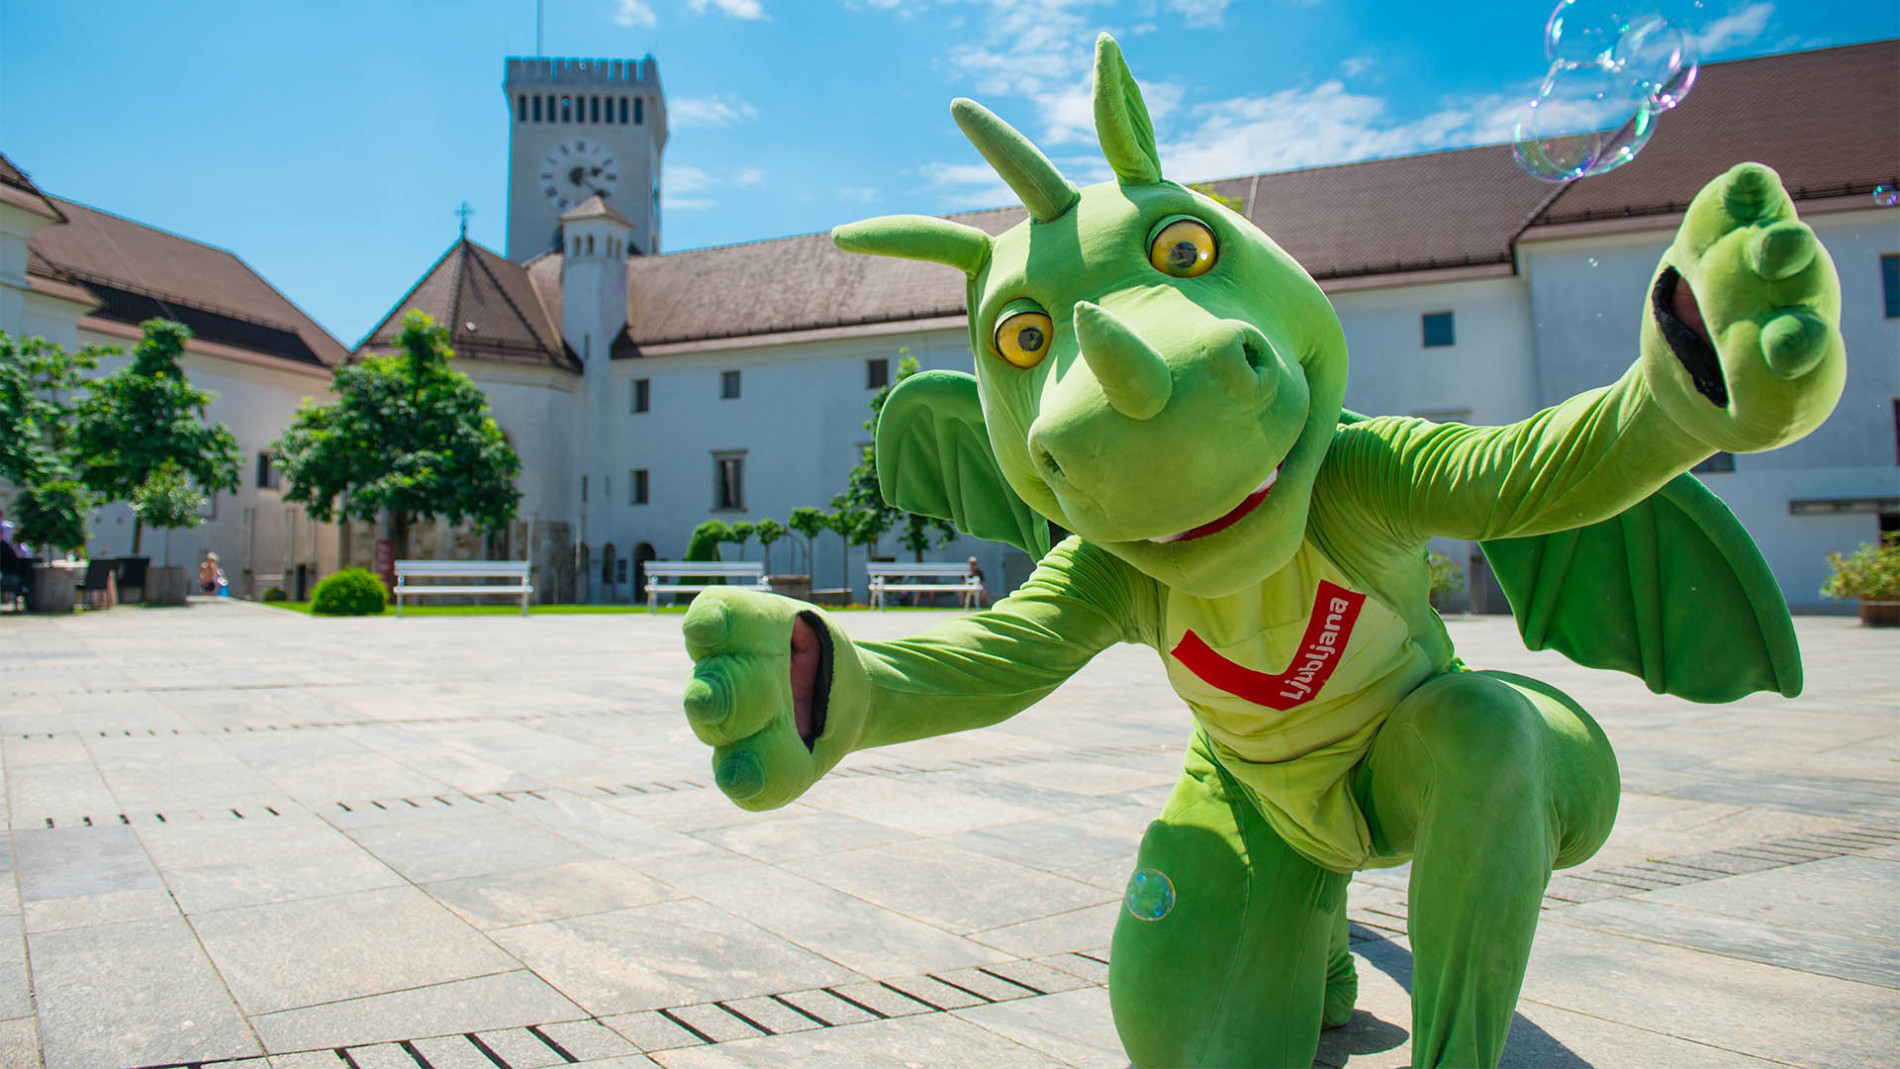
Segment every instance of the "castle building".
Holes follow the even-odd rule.
[[[662,254],[656,196],[666,109],[654,61],[508,59],[504,84],[511,141],[507,256],[458,240],[357,349],[386,350],[404,312],[417,307],[450,325],[461,367],[481,385],[523,461],[521,519],[490,551],[535,558],[539,595],[558,600],[639,600],[639,563],[683,555],[691,528],[707,519],[783,519],[794,506],[826,506],[869,441],[867,401],[909,355],[926,368],[971,368],[962,276],[940,265],[845,255],[823,233]],[[1819,610],[1825,556],[1900,525],[1900,212],[1876,199],[1877,188],[1900,185],[1900,50],[1888,41],[1708,65],[1688,101],[1667,114],[1639,159],[1609,174],[1558,187],[1528,178],[1501,145],[1222,180],[1211,184],[1307,267],[1339,309],[1352,356],[1349,408],[1481,423],[1506,422],[1618,377],[1635,358],[1651,274],[1696,190],[1735,162],[1755,159],[1774,167],[1840,267],[1849,362],[1848,389],[1836,414],[1807,440],[1770,454],[1710,457],[1699,473],[1752,530],[1794,607]],[[864,587],[863,552],[824,534],[807,550],[795,536],[775,548],[773,571],[810,571],[817,587]],[[1011,588],[1031,566],[1020,552],[967,540],[929,553],[938,560],[977,556],[995,593]],[[1021,220],[1019,207],[956,216],[994,234]],[[1473,600],[1502,607],[1478,564]],[[1471,547],[1446,541],[1438,547],[1465,562]]]
[[[235,254],[43,192],[15,163],[0,155],[0,329],[16,337],[40,336],[71,351],[85,346],[115,346],[123,353],[103,360],[96,374],[106,375],[126,365],[143,321],[160,316],[182,322],[194,332],[180,365],[194,386],[215,392],[206,417],[233,430],[244,462],[238,492],[210,494],[201,510],[202,526],[170,533],[146,530],[140,553],[160,563],[193,563],[207,551],[218,552],[234,594],[253,594],[261,584],[282,585],[295,596],[338,565],[335,532],[313,521],[301,507],[285,502],[269,450],[305,398],[328,399],[332,371],[350,351]],[[133,523],[125,503],[103,505],[89,519],[92,556],[122,556],[131,552]],[[0,508],[11,495],[0,485]]]

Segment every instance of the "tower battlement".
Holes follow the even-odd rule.
[[[657,62],[649,55],[640,60],[531,57],[508,57],[505,62],[505,84],[510,87],[544,86],[601,88],[642,86],[658,88]]]

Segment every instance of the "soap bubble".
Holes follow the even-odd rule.
[[[1567,68],[1594,65],[1608,55],[1630,22],[1624,11],[1629,5],[1611,0],[1561,0],[1553,10],[1547,23],[1545,35],[1546,56],[1554,65]]]
[[[1174,886],[1167,875],[1156,869],[1144,868],[1134,872],[1129,881],[1124,899],[1127,911],[1142,921],[1159,921],[1168,915],[1174,907],[1176,899]]]
[[[1699,67],[1698,53],[1693,39],[1679,28],[1659,16],[1650,15],[1639,19],[1619,37],[1611,53],[1611,63],[1628,78],[1633,89],[1654,104],[1657,111],[1669,110],[1679,104],[1693,86]]]
[[[1876,204],[1883,207],[1893,207],[1900,203],[1900,190],[1888,185],[1878,185],[1873,192],[1873,198]]]
[[[1646,98],[1632,98],[1627,83],[1615,73],[1600,66],[1573,70],[1554,70],[1537,97],[1525,106],[1514,129],[1514,153],[1520,168],[1543,181],[1560,182],[1604,173],[1633,160],[1654,132],[1655,108]]]
[[[1652,136],[1657,115],[1678,105],[1693,86],[1699,66],[1694,38],[1646,6],[1656,0],[1560,0],[1546,25],[1545,46],[1551,65],[1537,96],[1523,107],[1514,130],[1514,155],[1521,169],[1543,181],[1561,183],[1606,172],[1633,160]]]

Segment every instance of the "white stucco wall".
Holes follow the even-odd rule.
[[[866,360],[886,357],[894,377],[905,347],[924,369],[973,369],[966,333],[961,328],[893,333],[810,342],[724,349],[615,362],[612,366],[611,418],[604,425],[604,442],[613,466],[600,465],[602,492],[589,503],[589,542],[597,549],[611,540],[622,557],[641,541],[652,543],[661,559],[680,559],[693,527],[708,519],[759,521],[770,516],[782,523],[794,507],[811,506],[827,510],[872,434],[863,428],[875,390],[866,387]],[[844,566],[842,539],[826,532],[816,539],[814,585],[820,589],[849,585],[860,600],[866,596],[865,550],[853,547]],[[714,453],[743,452],[745,459],[745,510],[714,511]],[[994,594],[1004,594],[1004,547],[962,538],[954,545],[925,552],[926,560],[960,560],[976,555]],[[772,569],[781,572],[806,572],[800,537],[792,534],[772,548]],[[630,505],[629,471],[650,470],[649,505]],[[633,379],[650,379],[651,411],[630,413]],[[741,371],[741,397],[721,399],[721,374],[731,369]],[[910,559],[889,533],[876,547],[880,555]],[[756,542],[745,547],[745,559],[763,559]]]

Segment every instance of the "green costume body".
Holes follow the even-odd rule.
[[[1639,362],[1619,381],[1504,428],[1342,415],[1345,346],[1330,305],[1300,267],[1245,221],[1161,176],[1150,123],[1118,50],[1106,37],[1097,46],[1096,128],[1118,181],[1077,191],[1022,137],[967,100],[952,112],[1030,211],[1031,220],[996,238],[943,220],[903,216],[839,229],[843,248],[952,263],[968,275],[976,377],[933,371],[902,382],[884,407],[876,442],[883,490],[892,502],[1042,555],[1034,575],[1008,600],[903,641],[855,644],[813,608],[786,599],[726,590],[701,595],[684,626],[697,667],[684,703],[695,732],[714,747],[718,785],[747,809],[785,805],[850,751],[993,724],[1039,701],[1111,643],[1151,645],[1197,721],[1181,780],[1142,842],[1137,872],[1164,874],[1177,897],[1158,919],[1125,912],[1114,935],[1109,989],[1118,1030],[1136,1065],[1309,1066],[1323,1026],[1345,1022],[1356,990],[1343,910],[1351,871],[1410,860],[1415,1066],[1494,1066],[1502,1052],[1551,869],[1584,861],[1608,838],[1620,793],[1614,756],[1602,731],[1572,700],[1534,679],[1464,669],[1428,600],[1424,542],[1435,534],[1479,541],[1492,558],[1530,644],[1641,675],[1653,689],[1707,702],[1801,685],[1791,626],[1765,565],[1728,513],[1684,471],[1715,449],[1772,449],[1818,426],[1839,395],[1844,370],[1833,267],[1766,168],[1744,164],[1703,191],[1658,272]],[[1051,549],[1047,520],[1076,533]]]

